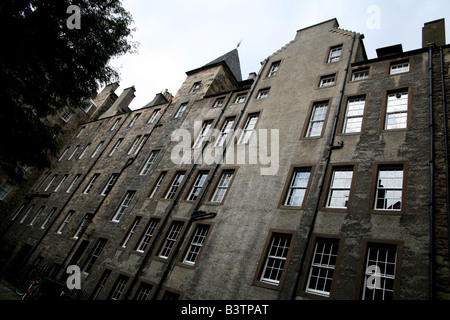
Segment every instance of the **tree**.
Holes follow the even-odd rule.
[[[0,134],[0,168],[9,175],[14,175],[17,165],[44,167],[49,165],[51,157],[58,152],[59,144],[54,138],[58,128],[47,121],[47,117],[66,107],[79,107],[86,98],[92,97],[100,86],[116,81],[119,77],[118,72],[107,64],[112,58],[135,51],[135,44],[128,39],[134,30],[130,28],[132,17],[122,6],[119,0],[3,0],[0,4],[0,24],[3,44],[0,53]],[[78,10],[68,10],[69,6]],[[75,27],[73,22],[80,22]]]

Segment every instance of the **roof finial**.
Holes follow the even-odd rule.
[[[236,49],[240,47],[242,40],[242,38],[237,45]]]

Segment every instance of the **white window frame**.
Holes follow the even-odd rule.
[[[58,192],[62,185],[64,183],[68,176],[68,174],[65,174],[60,181],[57,186],[54,190],[54,192]]]
[[[83,219],[76,230],[73,236],[74,239],[79,239],[84,233],[91,221],[91,215],[87,213],[87,214],[84,215]]]
[[[280,65],[280,61],[276,61],[272,63],[271,68],[268,74],[268,77],[274,77],[277,73],[279,69]]]
[[[234,177],[234,171],[224,171],[221,175],[219,182],[217,185],[213,195],[210,202],[214,202],[219,203],[223,201],[228,191],[230,185]]]
[[[30,222],[29,224],[31,227],[38,218],[41,214],[42,212],[45,208],[45,207],[43,204],[39,209],[38,211]]]
[[[173,199],[179,188],[185,176],[185,172],[176,172],[176,173],[168,190],[167,191],[165,196],[164,199],[168,199],[169,200]]]
[[[218,137],[217,137],[215,142],[214,147],[218,147],[222,146],[226,139],[229,133],[232,129],[233,125],[234,125],[235,117],[231,117],[226,119],[222,126],[222,128],[219,133]]]
[[[19,223],[23,223],[34,208],[35,206],[33,203],[28,210],[26,212],[24,216],[20,219]]]
[[[130,123],[128,127],[130,128],[133,127],[136,122],[139,118],[141,114],[142,113],[137,113],[139,114],[136,114]]]
[[[127,192],[116,212],[112,220],[114,222],[119,222],[121,218],[124,214],[128,208],[136,193],[136,191],[127,191]]]
[[[326,297],[330,296],[333,281],[336,268],[336,263],[339,252],[339,239],[329,239],[317,238],[314,247],[314,251],[311,259],[311,263],[308,275],[306,287],[306,292]],[[318,277],[323,281],[313,281]],[[319,284],[324,285],[319,288]]]
[[[352,166],[347,168],[337,168],[333,169],[332,176],[330,182],[327,199],[325,207],[330,208],[344,209],[348,208],[348,202],[350,201],[350,197],[354,171]]]
[[[365,80],[369,78],[370,70],[370,68],[361,68],[363,69],[359,69],[353,70],[352,75],[352,81],[360,81]]]
[[[149,223],[145,230],[145,231],[137,247],[136,246],[136,251],[141,253],[145,252],[147,245],[149,244],[152,237],[160,221],[159,219],[153,218],[151,218]]]
[[[75,212],[74,210],[70,210],[61,224],[58,229],[56,233],[58,234],[62,234],[63,230],[64,230],[70,221]]]
[[[92,144],[88,143],[85,148],[84,148],[82,152],[78,158],[79,160],[82,159],[85,154],[91,145]]]
[[[108,180],[106,184],[101,193],[102,196],[107,196],[105,195],[109,194],[109,193],[116,182],[119,176],[119,174],[117,174],[113,173]]]
[[[77,145],[74,150],[73,150],[71,154],[67,160],[71,160],[74,156],[77,151],[78,151],[79,147],[79,145]]]
[[[154,122],[159,115],[159,114],[161,110],[162,109],[155,109],[152,113],[147,123],[150,124]]]
[[[191,201],[195,201],[200,193],[208,176],[208,172],[204,171],[200,171],[198,174],[189,194],[186,200]]]
[[[259,90],[257,95],[256,99],[263,99],[267,98],[269,94],[270,88],[267,88]]]
[[[66,191],[66,193],[70,193],[72,189],[77,182],[81,176],[81,174],[77,174],[69,187]]]
[[[68,122],[75,113],[70,109],[69,109],[65,111],[61,117],[62,120],[66,123]]]
[[[385,130],[406,129],[408,125],[408,119],[409,97],[409,93],[406,88],[406,91],[396,92],[392,92],[387,94],[386,110],[385,125]]]
[[[235,100],[234,104],[240,104],[245,102],[247,95],[247,93],[238,95],[237,96]]]
[[[119,138],[113,148],[109,154],[109,158],[110,157],[114,154],[121,144],[123,140],[123,138]]]
[[[320,88],[324,88],[327,87],[336,85],[335,84],[336,76],[334,73],[333,75],[329,75],[321,77],[319,85]]]
[[[9,193],[13,188],[15,186],[7,181],[0,187],[0,201],[4,199]]]
[[[48,191],[50,188],[52,184],[56,179],[58,175],[54,175],[44,190],[44,192]]]
[[[410,62],[408,61],[402,61],[400,62],[396,62],[391,64],[390,67],[390,75],[394,75],[404,73],[406,73],[410,71]]]
[[[403,192],[405,174],[403,165],[387,165],[385,166],[379,166],[377,173],[377,182],[376,186],[374,206],[374,210],[379,210],[395,212],[400,212],[404,204],[403,201]],[[382,171],[384,175],[388,176],[385,178],[380,178]],[[383,206],[381,207],[378,205],[379,201],[383,201]],[[396,209],[395,206],[400,201],[400,208]],[[391,204],[394,200],[398,200],[392,204]],[[384,193],[383,197],[379,194]],[[384,179],[385,182],[382,182],[381,179]],[[388,197],[390,193],[392,196]]]
[[[67,147],[63,153],[61,155],[58,160],[58,161],[62,161],[63,158],[66,154],[70,148],[71,147]]]
[[[161,172],[158,178],[158,180],[154,187],[149,197],[149,198],[153,198],[159,189],[167,173],[167,172],[163,171],[165,172]]]
[[[175,113],[174,119],[178,119],[178,118],[182,117],[182,116],[186,110],[188,105],[188,103],[185,103],[181,104],[176,114]]]
[[[130,229],[128,231],[121,245],[122,248],[126,248],[133,235],[134,235],[135,231],[139,224],[141,220],[141,216],[137,216],[134,220],[132,225]]]
[[[91,158],[94,158],[97,154],[99,150],[100,150],[104,143],[104,141],[101,141],[98,145],[96,149],[94,151],[91,156]]]
[[[204,122],[196,140],[195,141],[193,148],[201,148],[203,143],[203,142],[207,136],[212,126],[213,122],[212,120],[207,120],[209,121],[204,121]]]
[[[194,234],[192,238],[189,246],[185,254],[183,259],[183,263],[191,266],[195,265],[197,259],[203,246],[209,231],[210,226],[205,224],[198,224],[195,229]]]
[[[266,253],[264,265],[261,272],[260,281],[266,283],[273,285],[279,285],[281,280],[282,275],[284,270],[287,259],[289,253],[290,247],[292,240],[292,236],[287,234],[273,233],[271,239],[270,245]],[[268,276],[265,275],[269,272]]]
[[[54,206],[47,215],[40,228],[43,229],[45,229],[46,226],[49,221],[50,221],[57,210],[56,206],[55,208]]]
[[[329,53],[328,62],[328,63],[332,63],[340,61],[342,54],[343,47],[341,44],[340,46],[336,46],[331,48]]]
[[[259,113],[255,113],[253,114],[248,115],[246,122],[240,137],[238,141],[238,144],[247,144],[259,119]]]
[[[99,238],[92,249],[89,256],[84,265],[82,269],[82,273],[86,274],[90,274],[89,273],[101,254],[107,242],[107,239],[101,238]]]
[[[292,174],[288,191],[285,198],[284,205],[289,206],[301,207],[303,204],[311,175],[311,168],[295,168]],[[305,178],[304,174],[307,174],[307,178]]]
[[[162,246],[158,255],[158,257],[165,259],[168,259],[174,246],[177,241],[183,227],[184,223],[179,221],[174,221],[171,226],[168,232],[165,240]]]
[[[322,134],[323,128],[328,110],[328,102],[319,102],[321,103],[316,103],[314,104],[312,109],[310,118],[306,135],[306,137],[320,137]],[[318,112],[319,109],[322,112]]]
[[[160,152],[160,150],[155,150],[151,151],[149,156],[145,163],[140,172],[140,175],[147,175],[147,174],[152,166],[155,162]]]
[[[89,194],[89,193],[97,180],[99,178],[100,174],[96,173],[92,176],[92,177],[88,184],[83,192],[83,194]]]
[[[362,125],[365,111],[366,99],[365,97],[353,97],[348,99],[346,111],[343,128],[343,133],[360,133],[362,130]]]

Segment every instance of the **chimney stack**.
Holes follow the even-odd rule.
[[[446,44],[445,29],[445,19],[443,18],[437,20],[425,23],[422,29],[422,47],[424,48],[433,45],[438,46],[442,46]]]

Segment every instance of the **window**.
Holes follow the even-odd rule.
[[[236,98],[234,103],[237,104],[244,103],[246,98],[246,94],[240,94],[242,95],[238,95]]]
[[[25,214],[21,219],[19,222],[19,223],[23,223],[34,208],[35,205],[34,204],[30,206],[30,207]]]
[[[269,77],[274,77],[277,73],[280,65],[280,61],[275,61],[277,62],[273,62],[269,71],[268,76]]]
[[[262,99],[267,98],[269,94],[270,88],[265,88],[267,89],[263,89],[259,90],[258,94],[257,95],[256,99]]]
[[[128,208],[130,203],[134,197],[136,192],[134,191],[128,191],[125,196],[115,214],[112,220],[113,221],[118,223],[125,212],[127,208]]]
[[[290,248],[292,240],[292,234],[277,233],[273,232],[270,237],[270,242],[265,251],[263,263],[258,280],[263,283],[271,285],[280,286],[282,281],[283,276],[286,270]]]
[[[183,226],[183,222],[178,221],[174,221],[171,226],[164,242],[162,246],[158,255],[160,258],[167,259],[169,256],[179,236]]]
[[[392,75],[409,72],[410,70],[410,65],[409,61],[403,61],[401,62],[397,62],[391,63],[390,68],[390,75]]]
[[[70,210],[63,221],[59,227],[57,231],[57,234],[62,234],[63,231],[66,227],[70,221],[75,212],[76,211]]]
[[[54,191],[55,192],[57,192],[60,188],[66,179],[67,179],[68,175],[69,174],[64,175],[63,177],[58,184]]]
[[[222,173],[222,174],[213,195],[211,199],[211,202],[215,202],[219,203],[223,201],[233,178],[234,172],[235,171],[226,171]]]
[[[36,214],[30,222],[29,224],[31,227],[38,218],[41,214],[42,212],[45,208],[45,206],[41,206],[37,213]]]
[[[181,117],[184,113],[187,108],[188,103],[183,103],[185,104],[181,104],[177,112],[174,117],[176,119]]]
[[[332,86],[335,84],[335,80],[336,76],[335,74],[331,75],[321,77],[319,85],[320,88]]]
[[[224,102],[224,98],[217,98],[213,106],[213,108],[220,107],[222,107]]]
[[[364,269],[364,279],[361,299],[366,300],[391,300],[395,297],[398,278],[398,266],[399,246],[395,244],[388,244],[373,242],[369,242],[367,245]]]
[[[69,110],[65,111],[61,117],[62,120],[67,123],[71,118],[74,114],[74,113],[71,109],[67,109]]]
[[[311,114],[309,123],[306,134],[306,137],[318,137],[322,135],[322,132],[327,113],[328,106],[328,102],[321,102],[319,103],[315,103],[313,106]]]
[[[0,188],[0,200],[3,200],[11,190],[12,190],[13,186],[11,183],[7,182],[5,182]]]
[[[190,242],[190,244],[185,254],[183,259],[183,263],[190,265],[195,265],[197,259],[200,253],[210,228],[210,225],[204,225],[198,224],[195,229],[194,234]]]
[[[70,148],[71,147],[67,147],[64,152],[63,152],[58,160],[59,161],[61,161],[66,154]]]
[[[208,174],[208,172],[204,171],[200,171],[202,172],[199,172],[191,189],[187,198],[187,200],[192,201],[198,200],[197,199],[204,184],[207,178]]]
[[[338,257],[339,241],[338,239],[316,238],[314,246],[314,251],[311,260],[306,286],[306,292],[322,296],[329,297],[331,291],[333,280],[335,275],[336,263]]]
[[[112,271],[108,269],[105,269],[100,278],[89,300],[97,300],[100,294],[103,290],[110,276]]]
[[[143,235],[140,240],[139,243],[136,248],[136,251],[139,252],[143,253],[146,249],[153,235],[155,230],[158,225],[160,220],[155,218],[152,218],[146,228]]]
[[[306,193],[311,173],[311,168],[295,168],[292,174],[292,176],[286,196],[284,203],[284,205],[289,206],[302,206]]]
[[[134,156],[138,154],[147,140],[149,135],[142,135],[144,136],[138,135],[132,145],[128,152],[128,155],[132,155]]]
[[[160,112],[160,109],[155,109],[152,113],[147,123],[149,124],[154,123]]]
[[[197,82],[194,83],[190,92],[193,93],[199,90],[201,86],[201,81]]]
[[[180,185],[184,178],[185,174],[185,172],[177,172],[174,177],[170,186],[164,198],[167,199],[173,199]]]
[[[90,146],[92,144],[87,144],[85,148],[83,150],[78,159],[82,159],[84,155]]]
[[[349,199],[351,191],[352,182],[353,174],[353,166],[348,168],[337,168],[333,169],[332,175],[325,207],[332,208],[339,208],[343,209],[348,207]]]
[[[342,52],[342,45],[334,47],[333,46],[330,50],[328,58],[328,63],[338,62],[340,60]]]
[[[90,274],[89,273],[92,269],[92,268],[100,256],[106,244],[107,240],[103,238],[99,238],[96,242],[91,252],[82,269],[82,272],[86,274]]]
[[[408,120],[408,91],[403,91],[399,92],[388,92],[386,105],[385,128],[386,130],[397,129],[402,129],[407,128]]]
[[[155,161],[159,154],[160,150],[155,150],[151,152],[140,173],[140,175],[146,175]]]
[[[86,99],[81,106],[80,106],[82,110],[86,113],[88,113],[90,109],[94,106],[97,107],[97,104],[91,99]]]
[[[44,190],[44,191],[48,191],[53,182],[56,180],[57,176],[58,175],[54,175]]]
[[[79,149],[79,145],[77,146],[76,146],[74,150],[73,150],[71,154],[67,160],[71,160],[75,154],[78,150]]]
[[[259,113],[255,113],[248,116],[247,120],[243,129],[243,131],[238,141],[238,144],[247,144],[253,131],[255,127],[259,117]]]
[[[112,156],[116,151],[119,147],[123,140],[123,138],[119,138],[115,145],[111,151],[109,155],[110,156]]]
[[[348,99],[346,112],[345,116],[343,129],[343,133],[357,133],[362,131],[362,126],[365,109],[365,97],[354,97]]]
[[[11,219],[11,221],[14,221],[20,214],[24,208],[26,204],[22,204],[20,208],[19,208]]]
[[[352,75],[352,81],[356,81],[365,80],[369,78],[370,72],[370,68],[363,68],[359,69],[353,70]]]
[[[216,141],[214,145],[215,147],[222,146],[226,139],[228,134],[231,130],[234,123],[234,117],[230,117],[230,118],[225,119],[225,121],[220,132],[218,138],[217,136]]]
[[[66,191],[66,193],[70,193],[73,188],[81,176],[81,174],[77,174],[69,187]]]
[[[83,218],[83,219],[78,227],[75,232],[73,238],[76,239],[80,238],[84,233],[88,226],[92,220],[92,214],[87,213]]]
[[[147,300],[153,287],[152,285],[147,283],[141,282],[141,283],[137,291],[137,293],[135,299],[136,300]]]
[[[56,212],[57,208],[52,208],[51,210],[46,217],[41,226],[41,229],[44,229],[49,221],[51,220],[55,212]]]
[[[122,239],[121,246],[122,248],[126,248],[127,245],[131,239],[141,219],[141,217],[136,217],[126,235],[123,240]]]
[[[141,114],[142,113],[137,113],[139,114],[136,114],[130,123],[128,127],[133,127],[136,122],[140,116]]]
[[[203,142],[205,139],[212,125],[213,120],[209,120],[204,122],[200,132],[193,146],[193,148],[198,148],[202,147]]]
[[[108,180],[102,192],[101,193],[102,196],[106,196],[110,192],[113,187],[119,176],[118,174],[112,174]]]
[[[122,119],[120,118],[119,118],[115,120],[111,128],[110,127],[110,131],[116,130],[115,129],[120,121]]]
[[[97,154],[103,145],[104,143],[104,141],[101,141],[98,145],[97,147],[91,156],[91,158],[94,158]]]
[[[88,194],[97,180],[100,174],[94,174],[84,191],[83,194]]]
[[[149,195],[149,198],[153,198],[157,192],[161,185],[163,181],[166,174],[166,172],[161,172],[160,176],[159,176],[157,181],[155,185],[152,189],[152,190]]]
[[[383,165],[378,168],[377,182],[376,186],[375,201],[374,209],[377,210],[398,211],[402,211],[402,204],[404,195],[403,192],[404,176],[403,165]]]
[[[82,127],[76,137],[79,138],[86,128],[87,127]]]

